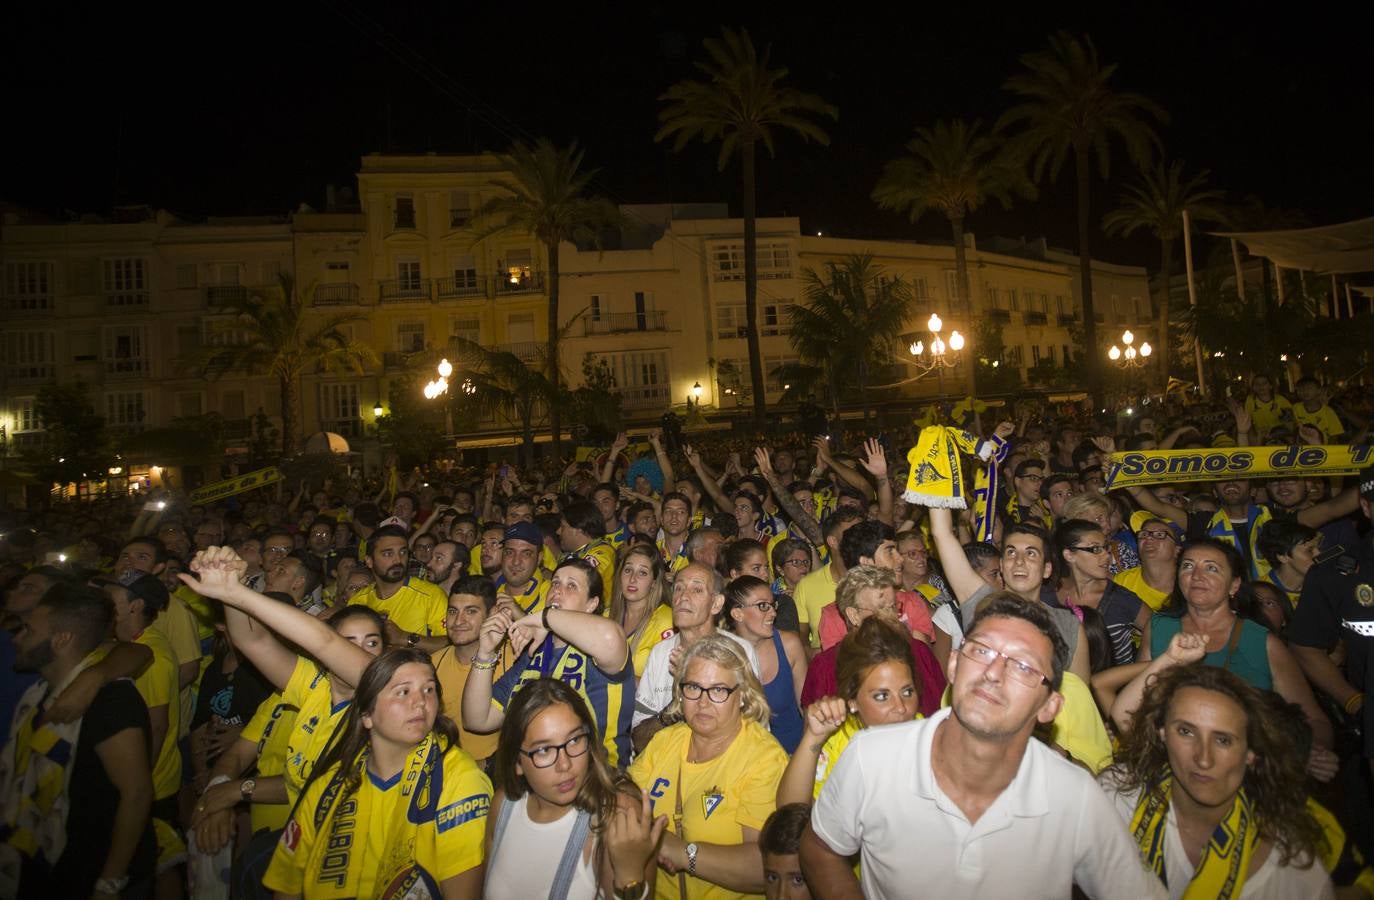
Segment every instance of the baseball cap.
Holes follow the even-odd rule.
[[[1148,524],[1157,523],[1166,527],[1174,537],[1176,543],[1182,541],[1184,537],[1184,532],[1175,522],[1163,518],[1148,511],[1140,510],[1132,514],[1130,518],[1130,525],[1133,533],[1137,533]]]
[[[543,535],[539,528],[531,522],[519,521],[507,527],[504,534],[504,541],[518,540],[526,542],[535,546],[540,546],[543,542]]]
[[[391,516],[380,521],[377,527],[397,526],[408,530],[408,527],[405,521],[399,517]]]

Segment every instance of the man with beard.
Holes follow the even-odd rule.
[[[496,590],[489,580],[480,576],[464,575],[455,581],[449,596],[445,621],[448,644],[432,656],[433,662],[444,700],[443,712],[459,725],[460,746],[481,763],[495,753],[500,735],[499,731],[483,734],[463,730],[461,712],[463,690],[477,651],[480,628],[496,602]],[[504,672],[509,659],[508,654],[498,654],[492,678],[499,679]]]
[[[467,568],[468,554],[466,547],[452,540],[444,540],[436,544],[432,552],[428,568],[430,575],[429,580],[447,594],[451,593],[452,587]]]
[[[91,588],[60,583],[52,586],[25,616],[15,637],[17,670],[37,673],[41,677],[24,695],[17,714],[13,753],[0,768],[0,796],[6,799],[1,827],[8,835],[0,850],[0,892],[8,896],[52,897],[151,896],[157,852],[149,813],[154,795],[149,750],[151,736],[148,711],[133,682],[123,678],[101,686],[88,710],[77,720],[59,724],[49,716],[54,697],[90,669],[112,622],[109,600]],[[41,751],[66,745],[64,757]],[[56,796],[48,792],[53,784],[60,787]]]
[[[444,622],[448,599],[437,585],[408,576],[409,544],[406,530],[399,526],[384,526],[371,533],[366,563],[376,578],[375,582],[357,593],[352,599],[352,603],[366,606],[383,615],[387,621],[389,646],[419,647],[429,653],[436,652],[447,643]]]
[[[1075,883],[1091,896],[1167,897],[1163,884],[1146,870],[1131,838],[1107,798],[1090,775],[1031,737],[1036,727],[1053,721],[1064,701],[1059,691],[1068,652],[1044,605],[1001,592],[988,601],[971,624],[966,640],[948,663],[952,707],[923,720],[860,731],[851,741],[821,790],[799,850],[804,875],[816,896],[854,900],[863,895],[850,857],[859,853],[867,896],[904,896],[917,884],[931,896],[1068,897]],[[911,853],[911,835],[922,835],[922,853]]]

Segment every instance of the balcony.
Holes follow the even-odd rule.
[[[50,312],[54,308],[52,294],[20,294],[7,296],[3,299],[3,307],[5,312],[16,315],[30,315]]]
[[[1048,315],[1044,312],[1028,311],[1023,313],[1023,320],[1026,325],[1046,325],[1048,322]]]
[[[666,331],[666,313],[662,311],[646,311],[642,313],[622,313],[602,314],[594,318],[587,318],[583,320],[585,336],[642,331]]]
[[[623,388],[619,390],[623,408],[639,410],[652,409],[667,409],[670,399],[668,385],[651,385],[649,386]]]
[[[1057,317],[1058,324],[1062,326],[1066,326],[1074,324],[1077,320],[1077,316],[1072,313],[1060,313]]]
[[[38,381],[52,379],[55,375],[55,365],[49,361],[44,363],[28,363],[12,364],[5,367],[6,378],[13,381]]]
[[[436,291],[438,299],[457,299],[478,298],[485,299],[486,293],[482,278],[474,273],[466,276],[458,277],[445,277],[436,280]]]
[[[147,307],[149,303],[149,292],[145,290],[123,290],[119,291],[106,291],[105,296],[106,306],[112,308],[128,308]]]
[[[1011,315],[1010,310],[995,308],[990,308],[985,312],[990,320],[1005,323],[1010,321]]]
[[[431,283],[429,279],[410,280],[387,280],[379,282],[379,302],[384,303],[409,302],[425,302],[431,299]]]
[[[541,359],[542,344],[534,341],[525,341],[505,344],[494,345],[491,350],[495,352],[505,352],[513,354],[526,363],[535,362]]]
[[[534,271],[523,275],[514,276],[510,275],[498,275],[493,277],[493,292],[497,297],[524,294],[534,294],[543,293],[545,289],[545,272]]]
[[[204,288],[207,307],[224,307],[244,305],[250,296],[250,287],[243,285],[230,284],[226,285],[208,285]]]
[[[107,377],[118,378],[131,378],[148,376],[151,369],[150,360],[140,358],[136,359],[108,359],[103,361],[104,372]]]
[[[360,303],[360,289],[358,285],[350,283],[336,283],[334,284],[319,284],[315,287],[313,299],[313,306],[327,306],[356,305]]]

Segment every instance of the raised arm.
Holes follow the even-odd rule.
[[[955,534],[952,513],[947,507],[929,507],[929,513],[931,531],[945,579],[959,603],[966,603],[985,583],[968,562],[961,544]]]
[[[846,702],[841,698],[831,696],[817,700],[804,709],[804,721],[805,729],[802,739],[790,759],[777,788],[776,802],[779,807],[789,803],[811,803],[817,779],[817,764],[826,740],[843,724],[847,714]]]
[[[814,546],[819,546],[823,541],[823,535],[819,523],[805,511],[778,478],[771,464],[771,455],[768,448],[758,447],[755,451],[755,458],[758,469],[767,482],[779,507],[787,514],[792,524],[796,526]]]
[[[607,675],[618,675],[623,671],[629,655],[629,646],[619,625],[601,614],[580,612],[547,606],[541,613],[527,615],[513,623],[512,628],[519,635],[529,637],[529,646],[541,643],[547,634],[544,625],[559,638],[591,657],[597,668]]]
[[[721,489],[715,478],[706,467],[699,454],[694,448],[689,445],[684,447],[684,454],[688,462],[701,482],[704,490],[722,514],[728,514],[732,509],[732,503]]]
[[[105,685],[120,678],[136,678],[153,660],[152,650],[144,644],[132,642],[107,642],[108,651],[105,657],[82,672],[61,692],[45,714],[46,720],[61,723],[73,722],[83,717],[99,692]]]
[[[461,703],[462,725],[466,730],[477,733],[490,733],[499,729],[504,719],[504,711],[493,704],[493,676],[499,653],[514,620],[509,608],[498,605],[487,617],[480,629],[478,646],[469,675],[465,683]]]
[[[1310,527],[1317,528],[1334,520],[1353,513],[1358,509],[1359,494],[1356,486],[1352,485],[1330,498],[1298,512],[1297,517],[1299,522]]]
[[[1125,489],[1141,508],[1152,514],[1173,522],[1186,530],[1188,526],[1188,519],[1186,511],[1174,505],[1160,500],[1149,487],[1135,485]]]
[[[246,587],[238,580],[244,565],[232,548],[212,548],[196,554],[190,568],[200,576],[198,584],[185,573],[178,576],[184,581],[199,588],[200,594],[221,600],[226,605],[226,621],[231,639],[279,689],[284,689],[295,664],[295,655],[261,628],[251,628],[251,622],[235,621],[229,615],[236,610],[245,617],[249,617],[294,644],[321,663],[334,676],[351,686],[357,686],[363,672],[374,657],[341,636],[322,621],[286,603],[270,599]],[[258,651],[240,643],[240,635],[246,636]]]
[[[675,471],[670,459],[662,444],[662,429],[655,429],[648,434],[648,439],[653,449],[663,477],[664,492],[673,490],[676,482]]]
[[[876,480],[879,509],[879,520],[890,526],[894,525],[893,518],[893,491],[888,475],[888,466],[884,449],[876,438],[868,438],[864,446],[866,456],[861,462],[862,466]]]
[[[1118,693],[1109,711],[1112,719],[1122,734],[1128,731],[1135,713],[1143,699],[1144,691],[1159,674],[1175,666],[1189,664],[1200,660],[1206,656],[1206,636],[1179,631],[1171,639],[1168,647],[1159,658],[1151,660]],[[1148,651],[1149,632],[1143,636],[1142,651]]]
[[[836,460],[830,452],[824,438],[818,438],[813,441],[818,451],[818,457],[842,480],[862,493],[866,497],[873,495],[873,487],[856,468]]]
[[[614,475],[616,461],[628,445],[628,436],[623,432],[619,432],[608,451],[606,461],[599,473],[599,482],[604,483],[610,483]]]

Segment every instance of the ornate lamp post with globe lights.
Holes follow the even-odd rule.
[[[940,334],[944,324],[938,315],[933,313],[926,324],[931,334],[929,343],[919,340],[914,341],[908,348],[918,371],[917,378],[922,377],[932,370],[936,371],[939,382],[939,391],[943,396],[943,373],[945,369],[952,369],[959,364],[962,350],[966,347],[966,340],[957,329],[951,332],[947,342]]]
[[[1125,345],[1124,351],[1115,344],[1110,347],[1107,354],[1110,360],[1124,369],[1141,367],[1145,365],[1153,350],[1148,341],[1142,342],[1138,350],[1134,345],[1135,335],[1129,330],[1125,330],[1120,337],[1121,343]]]
[[[453,373],[453,365],[445,358],[440,360],[436,368],[437,378],[427,383],[422,391],[427,399],[433,400],[446,395],[449,389],[449,378]],[[446,396],[444,405],[445,415],[445,434],[450,438],[453,434],[452,415],[451,406]],[[464,380],[460,387],[464,394],[471,395],[476,392],[476,386],[469,380]]]

